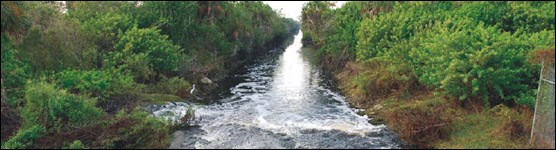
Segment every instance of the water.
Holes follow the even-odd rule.
[[[188,105],[192,105],[196,110],[196,116],[203,119],[198,122],[198,126],[174,133],[174,138],[169,148],[400,148],[400,141],[382,125],[373,125],[368,122],[370,118],[358,115],[355,109],[349,107],[344,98],[332,89],[326,78],[318,67],[312,63],[312,50],[302,48],[301,42],[302,34],[297,34],[294,38],[293,43],[287,47],[285,51],[276,51],[259,57],[242,68],[222,86],[231,87],[222,91],[225,93],[216,93],[223,97],[216,102],[208,105],[181,103],[170,103],[164,106],[153,106],[149,108],[155,116],[169,118],[183,116]]]

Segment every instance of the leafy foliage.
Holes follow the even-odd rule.
[[[135,6],[137,2],[121,1],[100,1],[102,2],[96,1],[79,1],[77,2],[68,2],[67,5],[68,17],[77,19],[82,22],[94,20],[108,14],[122,14],[129,13],[133,12]]]
[[[131,70],[131,73],[141,81],[148,80],[150,79],[147,77],[142,77],[142,73],[151,74],[147,72],[153,71],[166,74],[177,71],[177,64],[182,54],[182,51],[180,47],[167,40],[168,36],[161,35],[159,30],[153,28],[141,29],[134,27],[120,37],[115,49],[118,51],[111,53],[110,64],[119,65],[124,65],[123,67]]]
[[[23,149],[32,144],[33,140],[35,140],[39,138],[44,135],[45,129],[39,125],[35,125],[26,129],[20,129],[16,135],[4,143],[2,143],[2,149]]]
[[[102,115],[102,111],[95,107],[95,101],[84,97],[68,94],[65,90],[61,90],[57,88],[52,84],[47,83],[43,81],[28,83],[25,89],[25,106],[24,106],[21,114],[23,121],[23,127],[30,127],[37,124],[49,129],[58,129],[64,125],[85,125],[87,122],[92,121],[98,118]]]
[[[275,42],[281,41],[299,29],[299,23],[292,19],[285,18],[262,2],[190,2],[66,2],[65,8],[61,2],[2,2],[2,104],[8,103],[14,107],[22,106],[20,114],[24,127],[39,126],[48,134],[58,135],[77,134],[86,129],[95,129],[103,125],[90,123],[104,114],[95,104],[110,114],[120,110],[134,108],[147,102],[184,99],[189,96],[190,82],[197,83],[205,76],[220,76],[234,69],[228,66],[236,61],[247,57],[256,51],[265,51]],[[85,139],[74,138],[69,141],[58,141],[46,147],[57,147],[69,144],[69,148],[86,148],[84,143],[91,147],[120,148],[167,148],[169,125],[154,118],[146,113],[134,111],[130,113],[124,112],[116,117],[108,115],[103,118],[110,122],[123,123],[110,125],[106,133],[102,134],[111,138],[99,146]],[[23,140],[22,144],[10,147],[23,148],[27,145],[32,144],[32,140]],[[111,133],[121,127],[123,132]],[[39,140],[42,142],[52,140],[47,138]]]
[[[70,144],[68,148],[71,149],[87,149],[87,148],[80,140],[76,140]]]
[[[108,13],[99,17],[95,19],[86,20],[83,24],[83,28],[89,31],[93,36],[95,40],[96,45],[98,45],[101,50],[107,51],[113,51],[115,43],[118,41],[118,36],[137,25],[136,20],[130,17],[129,15],[113,13]]]
[[[311,2],[304,6],[302,19],[304,34],[313,41],[326,61],[335,61],[344,62],[356,59],[360,63],[370,61],[388,62],[393,70],[405,70],[402,68],[411,68],[408,77],[416,76],[421,84],[442,91],[446,96],[461,100],[480,100],[486,105],[495,105],[499,103],[505,103],[511,105],[516,103],[532,107],[539,67],[529,61],[532,50],[539,49],[554,49],[554,2],[388,2],[365,3],[361,2],[348,2],[343,7],[332,10],[322,2]],[[353,81],[358,87],[379,86],[375,83],[371,83],[372,74],[359,75]]]
[[[126,115],[124,109],[116,114],[116,119],[128,119],[135,123],[133,126],[122,128],[120,130],[117,138],[111,140],[118,141],[125,141],[126,145],[121,145],[124,147],[112,147],[115,148],[162,148],[170,142],[170,131],[168,127],[169,122],[162,121],[162,119],[157,118],[144,111],[135,110]]]
[[[415,69],[422,82],[429,85],[433,85],[445,90],[446,94],[454,97],[463,100],[473,97],[482,99],[488,105],[489,101],[504,100],[504,101],[513,100],[517,101],[522,93],[535,87],[529,85],[533,80],[526,79],[532,79],[534,75],[530,73],[533,68],[526,62],[527,58],[525,52],[531,48],[525,41],[521,41],[515,34],[513,36],[508,33],[499,33],[496,28],[492,27],[485,28],[480,24],[474,28],[461,30],[456,27],[448,30],[442,30],[441,33],[431,32],[436,36],[421,41],[422,47],[412,49],[411,54],[414,58],[414,61],[423,65]],[[444,22],[445,25],[449,23]],[[435,42],[428,42],[432,40]]]
[[[24,10],[26,9],[26,3],[22,2],[14,1],[4,1],[2,2],[1,3],[1,31],[4,35],[4,33],[18,37],[29,27],[29,23],[28,19],[25,14]]]
[[[315,1],[311,2],[305,3],[302,9],[301,20],[302,24],[302,28],[304,32],[309,34],[303,34],[309,36],[304,36],[304,45],[314,45],[318,47],[324,44],[324,36],[321,30],[324,29],[325,25],[326,25],[325,21],[329,19],[330,15],[331,6],[333,6],[333,3],[326,1]]]
[[[177,77],[167,78],[163,77],[161,81],[152,86],[153,91],[157,93],[178,95],[183,98],[187,97],[190,93],[191,88],[192,88],[191,84],[187,81],[181,78]]]
[[[145,2],[139,7],[134,15],[138,18],[139,28],[156,27],[159,29],[161,34],[167,35],[172,42],[182,47],[187,58],[180,60],[179,74],[184,77],[200,79],[201,76],[207,76],[217,74],[223,74],[227,72],[226,63],[233,61],[238,57],[242,58],[259,49],[277,38],[282,38],[296,25],[279,16],[276,12],[262,2],[191,2]]]
[[[77,20],[65,19],[62,13],[57,11],[57,6],[43,2],[30,2],[26,5],[30,8],[28,13],[31,25],[26,36],[24,36],[20,45],[20,56],[22,60],[29,63],[34,72],[51,71],[60,71],[68,68],[83,69],[89,69],[93,67],[95,58],[97,51],[91,38]]]
[[[88,71],[78,70],[67,70],[60,72],[55,75],[56,82],[61,88],[68,89],[71,93],[80,94],[87,94],[94,97],[98,97],[104,100],[111,96],[131,87],[133,85],[133,81],[131,77],[125,74],[118,70],[112,69],[113,70],[106,69],[108,70],[92,70]]]
[[[30,70],[29,66],[25,63],[21,61],[16,57],[18,52],[13,46],[9,39],[2,35],[1,64],[1,75],[2,81],[1,88],[7,90],[7,92],[1,94],[7,94],[6,98],[10,99],[6,102],[13,107],[17,101],[16,100],[23,97],[23,91],[21,90],[25,84],[27,78],[29,78],[29,74]]]

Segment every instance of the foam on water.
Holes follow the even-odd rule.
[[[192,105],[196,112],[197,117],[203,119],[197,124],[202,132],[188,134],[187,130],[179,136],[191,136],[199,140],[195,142],[194,147],[203,148],[317,148],[399,148],[399,144],[394,136],[388,133],[384,125],[370,125],[368,116],[361,116],[355,113],[359,110],[349,107],[344,97],[328,88],[319,69],[300,54],[301,46],[301,35],[297,34],[294,43],[287,48],[283,54],[276,59],[262,58],[252,65],[246,66],[246,72],[233,76],[243,81],[230,87],[229,92],[231,96],[223,98],[219,104],[202,105],[186,103],[171,103],[167,105],[150,107],[154,116],[170,119],[176,119],[184,115],[188,106]],[[171,148],[182,148],[179,143],[186,141],[178,136],[174,140]],[[278,142],[278,144],[261,143],[261,140],[273,143]]]

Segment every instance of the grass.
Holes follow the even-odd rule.
[[[171,94],[141,94],[142,100],[141,102],[143,103],[150,104],[158,104],[160,105],[165,104],[168,102],[179,102],[184,100],[178,96]]]
[[[433,91],[411,85],[407,86],[395,84],[403,84],[403,80],[396,78],[405,74],[397,71],[391,72],[387,71],[381,64],[369,64],[353,64],[348,63],[344,69],[335,75],[339,83],[339,87],[352,105],[356,107],[365,109],[364,114],[385,122],[388,127],[397,132],[402,140],[419,148],[438,148],[442,149],[453,148],[472,148],[476,149],[497,148],[506,148],[510,149],[521,148],[531,148],[528,143],[532,120],[532,110],[522,106],[511,108],[501,105],[486,110],[480,103],[468,102],[463,109],[459,101],[449,100],[447,98],[435,95]],[[358,79],[365,79],[365,85],[358,86],[354,83]],[[372,108],[377,105],[384,106],[379,111]],[[389,76],[388,78],[381,77],[376,74]],[[377,88],[381,90],[372,90]],[[408,88],[413,90],[407,91]]]
[[[449,125],[452,119],[446,115],[449,111],[448,105],[444,99],[434,97],[431,93],[421,93],[411,98],[402,98],[397,96],[393,96],[385,100],[380,101],[377,105],[382,105],[384,109],[376,110],[371,110],[376,112],[375,117],[384,120],[389,127],[398,133],[399,137],[407,143],[407,144],[416,146],[418,148],[433,148],[434,141],[446,137],[450,130]],[[368,111],[366,113],[373,114]]]
[[[402,139],[408,143],[413,143],[411,137],[403,137],[403,134],[407,134],[407,128],[399,124],[401,118],[393,118],[391,117],[405,110],[441,110],[434,112],[441,118],[449,118],[450,122],[448,125],[449,129],[444,138],[440,137],[437,139],[429,139],[430,143],[420,143],[431,146],[425,148],[454,149],[476,149],[499,148],[507,148],[511,149],[522,148],[530,148],[528,144],[528,136],[530,133],[532,117],[529,113],[518,112],[517,110],[500,105],[484,111],[477,112],[470,109],[463,109],[456,105],[452,105],[449,100],[434,96],[430,93],[422,93],[411,98],[406,99],[395,97],[391,97],[378,103],[384,107],[382,110],[376,111],[374,116],[383,119],[389,127],[396,131],[401,135]],[[430,118],[416,116],[418,117],[411,120],[407,124],[424,119],[432,119]],[[366,111],[367,116],[371,114],[370,111]],[[418,144],[417,147],[424,146]]]
[[[451,125],[451,128],[456,130],[452,130],[448,139],[439,141],[435,145],[436,148],[446,149],[451,148],[479,149],[494,148],[508,148],[512,149],[521,148],[528,148],[528,135],[530,129],[530,125],[520,132],[525,132],[517,136],[512,134],[511,131],[505,131],[507,130],[506,126],[512,121],[512,117],[519,122],[530,122],[530,119],[526,119],[528,117],[509,109],[505,107],[500,110],[493,109],[479,113],[472,113],[460,116],[461,117],[455,117],[454,121]]]
[[[158,149],[167,148],[171,140],[170,128],[163,126],[164,122],[156,121],[153,116],[148,116],[148,113],[140,111],[132,111],[128,113],[122,113],[118,115],[105,115],[100,121],[92,123],[84,127],[72,128],[65,128],[57,132],[52,132],[40,138],[33,142],[29,149],[57,149],[62,148],[74,141],[79,140],[82,145],[94,149],[135,149],[139,148],[154,149]]]

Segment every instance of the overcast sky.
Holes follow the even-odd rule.
[[[282,9],[282,15],[283,13],[285,17],[292,18],[299,21],[299,17],[301,13],[302,5],[308,1],[262,1],[266,4],[270,5],[273,9],[278,10]],[[332,1],[336,3],[336,7],[340,7],[342,4],[346,2],[347,1]]]

